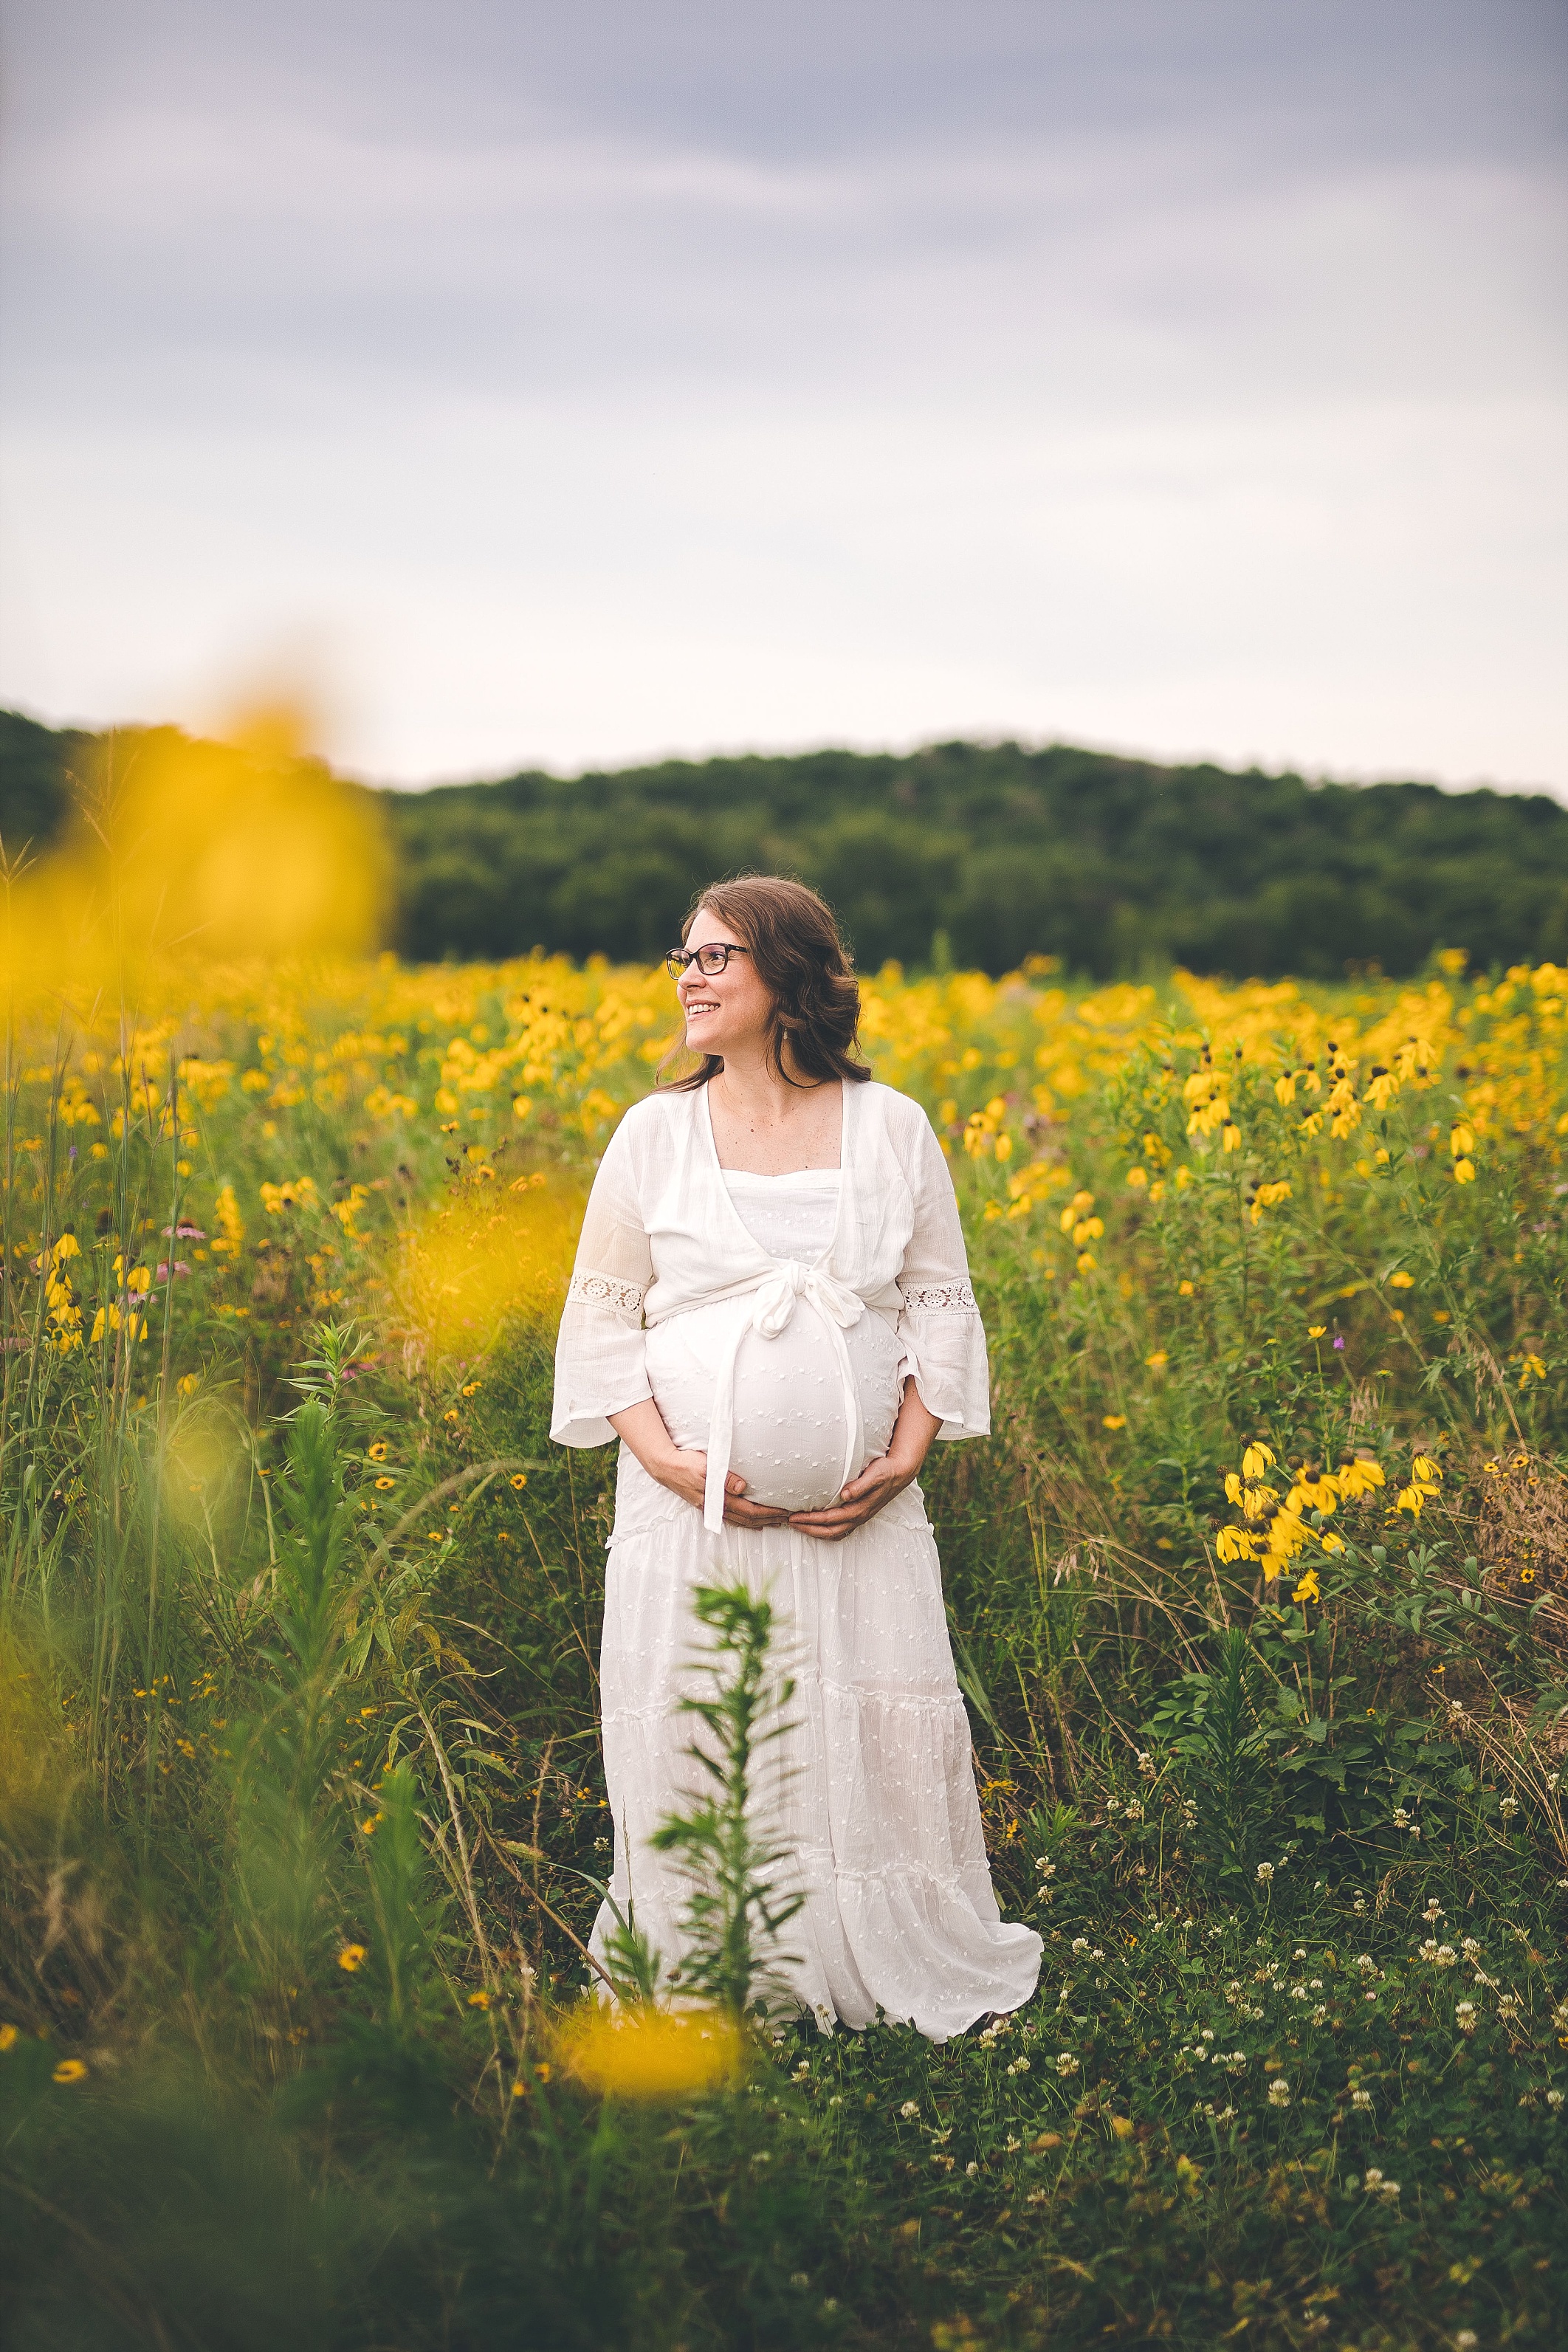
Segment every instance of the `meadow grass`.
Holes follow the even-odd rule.
[[[614,1464],[547,1444],[551,1330],[593,1161],[623,1107],[650,1086],[673,1024],[665,976],[538,958],[501,967],[146,961],[117,989],[18,997],[5,1046],[0,1786],[0,2312],[18,2347],[934,2345],[1451,2346],[1560,2342],[1565,2291],[1560,2150],[1568,2048],[1563,1422],[1568,974],[1550,966],[1469,981],[1451,956],[1418,985],[1068,987],[1049,969],[868,982],[866,1035],[879,1074],[925,1101],[952,1157],[994,1358],[995,1436],[939,1452],[929,1478],[999,1899],[1046,1937],[1040,1992],[1019,2016],[936,2049],[898,2024],[831,2036],[775,2018],[717,2069],[656,2052],[586,2063],[572,2037],[609,1839],[595,1728],[598,1599]]]

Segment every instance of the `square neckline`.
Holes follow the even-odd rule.
[[[792,1179],[813,1174],[837,1174],[838,1181],[834,1228],[827,1247],[814,1263],[814,1270],[832,1264],[843,1227],[850,1150],[851,1090],[847,1081],[841,1079],[840,1160],[837,1171],[787,1171]],[[724,1212],[752,1250],[770,1265],[786,1263],[758,1243],[741,1217],[728,1189],[729,1175],[755,1176],[755,1171],[726,1171],[720,1160],[708,1097],[708,1084],[700,1087],[700,1122],[712,1168],[719,1177]],[[759,1178],[761,1181],[779,1181]]]

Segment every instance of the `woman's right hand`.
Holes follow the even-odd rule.
[[[700,1514],[705,1508],[708,1456],[705,1452],[672,1450],[664,1462],[649,1472],[662,1486],[692,1504]],[[786,1512],[745,1500],[746,1481],[731,1470],[725,1478],[725,1524],[755,1529],[787,1525]]]
[[[707,1453],[676,1447],[657,1404],[650,1399],[609,1417],[610,1423],[653,1480],[702,1513],[706,1506]],[[752,1528],[774,1528],[787,1524],[787,1512],[745,1500],[746,1481],[731,1470],[725,1481],[725,1524]]]

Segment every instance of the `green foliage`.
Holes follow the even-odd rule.
[[[500,782],[384,796],[399,866],[395,945],[414,959],[511,957],[534,948],[651,962],[671,943],[693,894],[709,880],[741,869],[788,870],[821,887],[843,915],[864,970],[893,958],[912,966],[1008,971],[1037,952],[1099,978],[1182,964],[1194,971],[1337,978],[1356,963],[1414,973],[1439,944],[1465,945],[1479,966],[1568,956],[1568,813],[1552,798],[1402,783],[1354,787],[1210,766],[1173,768],[1074,749],[947,742],[902,756],[837,751],[683,762],[567,779],[526,772]],[[0,712],[0,836],[11,852],[58,832],[71,803],[67,774],[89,772],[96,742]]]
[[[1390,2347],[1554,2342],[1563,2305],[1564,1912],[1568,1390],[1558,1344],[1566,1266],[1551,1031],[1511,1003],[1514,1062],[1480,1069],[1501,1108],[1464,1188],[1441,1148],[1454,1100],[1415,1085],[1335,1155],[1245,1056],[1226,1083],[1241,1146],[1201,1151],[1185,1131],[1201,1039],[1131,1055],[1007,1160],[953,1152],[997,1370],[994,1439],[936,1451],[928,1477],[1000,1903],[1045,1938],[1041,1989],[1024,2012],[937,2047],[888,2021],[860,2035],[765,2025],[744,2087],[658,2107],[591,2095],[563,2062],[557,2020],[592,1976],[584,1948],[609,1864],[596,1738],[599,1598],[613,1462],[549,1446],[551,1332],[523,1320],[480,1363],[425,1360],[367,1274],[353,1323],[309,1324],[328,1209],[254,1220],[258,1176],[377,1166],[359,1119],[302,1100],[279,1153],[250,1168],[219,1120],[209,1185],[238,1176],[254,1232],[223,1277],[150,1294],[148,1339],[50,1344],[40,1240],[64,1234],[85,1333],[178,1213],[175,1136],[117,1131],[108,1164],[40,1150],[32,1222],[12,1188],[0,1381],[0,2330],[9,2347],[919,2347],[992,2352],[1130,2342]],[[744,2007],[789,1928],[784,1869],[748,1821],[744,1790],[789,1700],[767,1680],[768,1611],[745,1591],[710,1592],[692,1633],[718,1637],[693,1718],[712,1790],[667,1836],[695,1870],[696,1989]],[[1227,1478],[1261,1441],[1273,1513],[1298,1475],[1375,1454],[1387,1483],[1302,1511],[1303,1549],[1281,1578],[1218,1550]],[[457,1173],[412,1136],[386,1150],[407,1193]],[[1091,1251],[1059,1219],[1080,1184],[1101,1204]],[[629,1920],[613,1958],[632,1988],[649,1965]],[[973,1069],[973,1100],[1015,1086],[1001,1060]],[[1259,1183],[1286,1172],[1295,1190],[1257,1216]],[[1442,1472],[1401,1502],[1417,1453]]]
[[[783,1718],[795,1687],[788,1678],[771,1687],[767,1666],[773,1613],[770,1603],[740,1586],[728,1589],[700,1587],[693,1593],[693,1614],[714,1635],[713,1654],[704,1657],[700,1670],[712,1685],[710,1695],[685,1698],[681,1706],[702,1724],[712,1745],[694,1744],[689,1752],[713,1783],[712,1794],[662,1822],[650,1842],[656,1850],[679,1856],[692,1880],[684,1923],[690,1945],[678,1975],[683,1987],[742,2017],[758,1993],[777,1983],[776,1937],[805,1904],[804,1894],[773,1891],[790,1858],[757,1831],[752,1818],[752,1776],[758,1748],[782,1738],[790,1727]]]
[[[863,969],[886,961],[1008,971],[1037,952],[1099,977],[1183,964],[1193,970],[1336,978],[1357,961],[1400,973],[1419,971],[1436,944],[1464,944],[1479,965],[1568,951],[1568,814],[1553,800],[1405,784],[1352,787],[1211,767],[1173,769],[1074,750],[951,743],[902,757],[826,752],[788,759],[718,760],[561,780],[536,774],[390,799],[400,862],[399,946],[412,956],[523,954],[536,943],[574,953],[652,961],[671,940],[696,889],[734,869],[789,870],[821,887],[843,916]]]

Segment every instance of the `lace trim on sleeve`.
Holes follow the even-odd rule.
[[[578,1272],[572,1276],[568,1288],[568,1300],[595,1306],[605,1306],[626,1314],[640,1314],[644,1297],[644,1288],[598,1274]]]
[[[971,1286],[964,1281],[937,1286],[911,1286],[901,1288],[904,1308],[922,1311],[960,1311],[977,1312],[977,1304]]]

